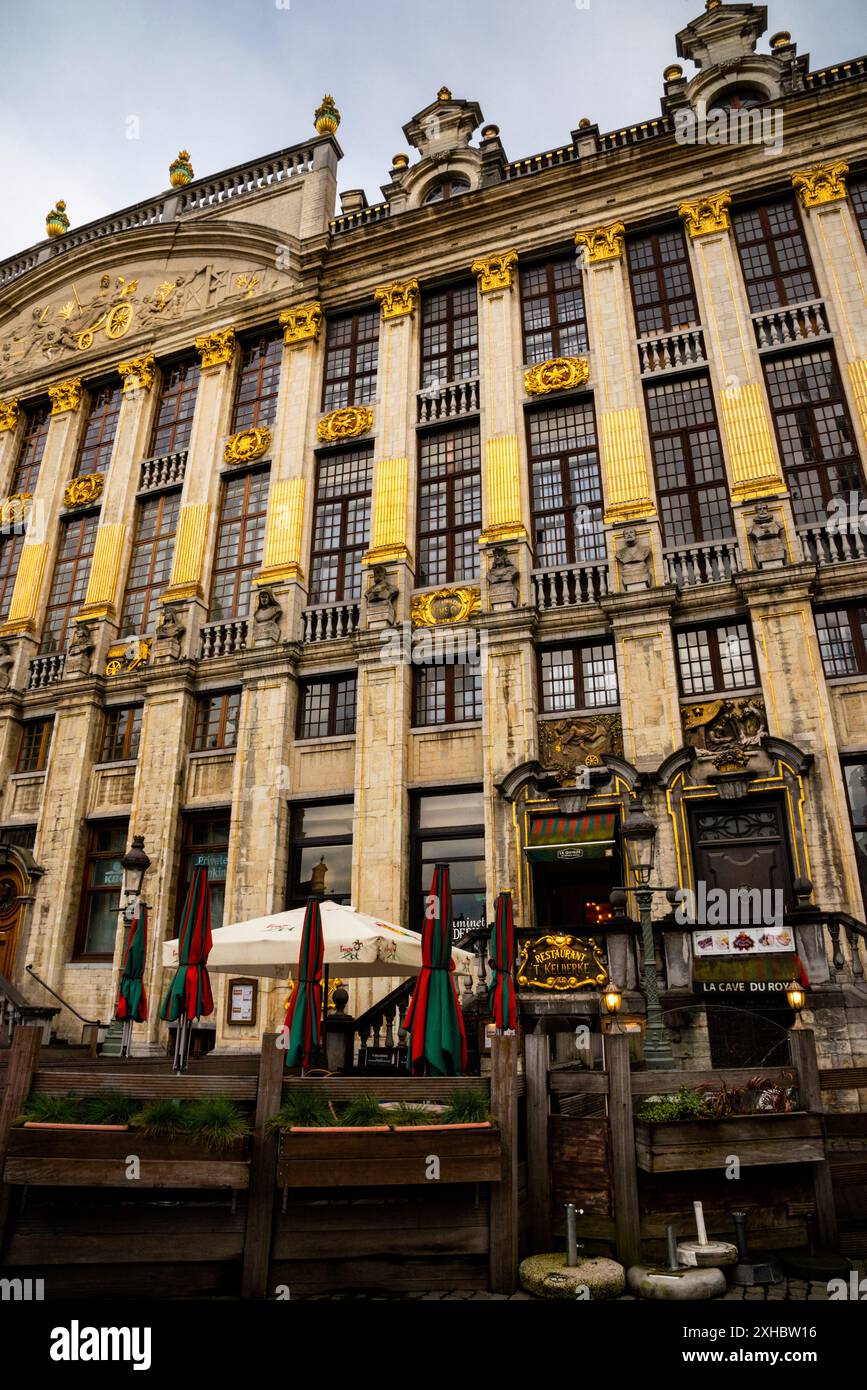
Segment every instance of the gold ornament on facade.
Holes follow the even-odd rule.
[[[438,100],[443,101],[447,101],[452,99],[452,91],[445,85],[439,89],[437,96]]]
[[[243,430],[230,437],[224,446],[224,462],[234,465],[251,462],[264,456],[271,447],[271,431],[264,427],[255,427]]]
[[[123,389],[125,393],[138,390],[149,391],[153,383],[155,375],[155,360],[153,352],[139,358],[126,360],[118,364],[118,371],[123,381]]]
[[[314,117],[314,126],[320,135],[335,135],[341,119],[340,114],[331,95],[325,94],[320,105],[316,110]]]
[[[201,365],[203,369],[218,366],[231,362],[234,354],[235,344],[235,333],[233,327],[200,336],[195,339],[195,346],[201,357]]]
[[[105,478],[101,473],[82,475],[72,479],[66,486],[64,493],[64,506],[71,509],[88,506],[97,502],[102,496]]]
[[[321,442],[333,442],[354,438],[369,432],[373,425],[373,410],[368,406],[353,406],[335,410],[318,422],[317,432],[318,438]]]
[[[725,232],[730,229],[730,220],[728,210],[732,200],[730,192],[724,191],[716,195],[707,196],[691,202],[683,202],[677,210],[683,220],[690,239],[694,239],[711,234]]]
[[[685,744],[696,749],[699,759],[712,761],[719,771],[736,770],[745,765],[751,755],[760,750],[762,739],[768,732],[766,712],[763,699],[759,694],[716,700],[682,706],[681,713]]]
[[[562,357],[548,360],[535,365],[524,373],[524,386],[527,393],[533,395],[539,395],[567,389],[574,389],[585,385],[589,377],[589,361],[583,357]]]
[[[478,276],[480,293],[485,294],[510,289],[513,283],[514,271],[518,261],[518,252],[513,249],[488,257],[475,259],[471,266],[472,273]]]
[[[19,403],[16,399],[8,401],[0,401],[0,432],[13,430],[16,426],[18,421],[20,412]]]
[[[191,164],[189,151],[181,150],[176,159],[169,165],[170,181],[172,187],[181,187],[190,183],[194,176],[194,171]]]
[[[309,341],[316,342],[319,337],[323,321],[322,305],[316,301],[281,311],[278,321],[284,329],[284,342],[288,345]]]
[[[403,283],[395,281],[388,285],[377,287],[374,294],[375,302],[382,304],[382,319],[393,319],[412,314],[418,302],[419,290],[419,281],[413,278]]]
[[[11,495],[0,502],[0,524],[5,528],[11,528],[23,526],[28,508],[28,504],[32,502],[33,494],[29,492],[22,492]]]
[[[109,647],[106,658],[105,675],[109,677],[114,677],[128,673],[149,663],[151,647],[150,641],[143,639],[134,639],[129,641],[114,644]]]
[[[841,160],[833,163],[816,165],[810,168],[794,172],[792,176],[792,184],[798,193],[802,206],[807,209],[845,199],[847,195],[846,176],[849,172],[849,166],[846,161]]]
[[[82,380],[73,378],[65,380],[47,388],[52,403],[51,414],[55,415],[67,412],[77,411],[81,403],[82,391]]]
[[[625,230],[625,225],[621,220],[613,223],[577,231],[574,237],[575,245],[584,248],[588,263],[593,264],[619,259],[623,253]]]
[[[683,77],[683,70],[681,66],[675,63],[670,65],[665,68],[663,73],[664,81],[668,82],[678,80]]]
[[[581,716],[574,716],[556,720],[538,722],[540,761],[561,780],[572,779],[581,768],[601,766],[604,755],[623,756],[622,720],[619,712]]]
[[[58,200],[54,208],[46,216],[46,229],[48,237],[56,237],[64,234],[68,230],[70,223],[66,210],[66,203],[62,200]]]
[[[525,988],[537,988],[556,991],[564,991],[605,985],[609,977],[600,943],[593,938],[584,938],[563,934],[546,934],[522,943],[516,972],[517,984]]]
[[[451,589],[443,589],[419,595],[413,596],[411,616],[413,626],[434,626],[444,624],[453,624],[465,621],[481,609],[481,590],[476,587],[462,587]]]

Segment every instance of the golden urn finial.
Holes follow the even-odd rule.
[[[325,94],[321,103],[315,112],[314,121],[315,128],[320,135],[334,135],[340,123],[340,113],[331,95]]]
[[[445,85],[439,89],[437,96],[438,100],[445,101],[451,100],[452,96],[452,91]]]
[[[68,230],[70,223],[65,210],[66,206],[65,200],[57,200],[55,207],[46,216],[46,222],[47,236],[52,237],[60,236]]]
[[[194,171],[190,161],[190,153],[186,150],[180,150],[176,159],[169,166],[170,180],[172,187],[180,187],[190,183],[194,176]]]

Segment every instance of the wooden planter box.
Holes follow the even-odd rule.
[[[419,1131],[412,1127],[389,1131],[335,1132],[330,1129],[282,1132],[280,1141],[277,1186],[285,1188],[316,1188],[426,1184],[432,1181],[427,1175],[430,1157],[435,1155],[440,1165],[437,1183],[501,1182],[502,1155],[499,1130],[492,1128],[442,1127]]]
[[[247,1188],[249,1184],[249,1140],[219,1152],[184,1137],[170,1138],[146,1136],[132,1129],[122,1132],[67,1129],[38,1129],[18,1127],[11,1130],[3,1178],[6,1183],[46,1186],[170,1188]],[[138,1179],[128,1177],[130,1155],[141,1160]]]
[[[638,1167],[645,1172],[656,1173],[724,1168],[733,1154],[745,1165],[763,1165],[822,1161],[825,1157],[821,1116],[802,1112],[789,1114],[763,1114],[693,1121],[655,1122],[635,1121],[636,1158]]]

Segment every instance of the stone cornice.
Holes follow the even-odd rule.
[[[815,588],[817,566],[806,562],[777,569],[753,570],[739,573],[734,581],[740,595],[752,607],[790,605],[794,607],[810,600]]]
[[[634,592],[609,594],[600,599],[599,606],[615,627],[648,625],[654,622],[670,620],[672,611],[678,600],[678,589],[674,584]]]

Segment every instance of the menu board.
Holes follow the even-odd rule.
[[[735,957],[769,953],[795,952],[796,946],[793,931],[783,926],[769,926],[747,927],[731,926],[723,929],[709,929],[693,932],[693,952],[696,957],[709,956],[726,956]]]
[[[228,1023],[237,1025],[250,1024],[255,1021],[255,1013],[257,986],[255,981],[235,980],[230,983],[229,994],[229,1006]]]

